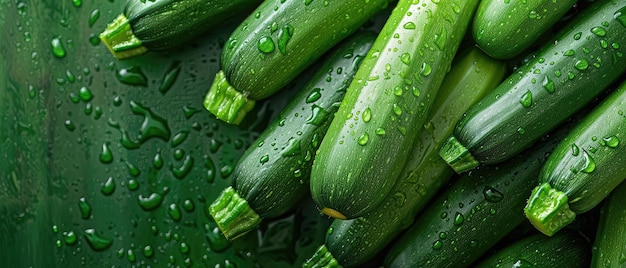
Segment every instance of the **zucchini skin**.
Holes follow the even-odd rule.
[[[398,2],[352,82],[344,99],[321,144],[314,161],[311,176],[311,196],[323,213],[335,218],[351,219],[364,215],[381,204],[398,179],[418,133],[422,128],[444,76],[450,67],[478,1],[443,0],[436,4],[430,1],[419,2],[404,0]]]
[[[555,132],[515,157],[498,165],[484,166],[470,172],[462,174],[454,183],[437,197],[417,218],[415,222],[392,247],[385,258],[384,266],[389,268],[398,267],[466,267],[470,265],[515,228],[525,221],[522,211],[528,194],[536,184],[535,180],[547,156],[571,128],[572,122],[561,127]]]
[[[527,216],[535,227],[547,235],[553,235],[561,228],[573,221],[576,215],[586,212],[597,206],[613,190],[626,178],[626,157],[626,148],[622,141],[626,140],[626,91],[626,83],[622,83],[619,87],[608,96],[598,105],[564,138],[546,162],[538,178],[539,186],[532,192],[525,210]],[[548,193],[552,198],[545,200]]]
[[[443,82],[424,127],[415,141],[415,145],[398,181],[391,192],[379,207],[359,218],[350,220],[333,220],[326,238],[324,250],[330,252],[336,262],[344,267],[357,267],[368,261],[381,251],[403,230],[409,227],[416,215],[448,180],[455,172],[438,156],[438,149],[447,136],[451,134],[455,123],[462,115],[463,111],[495,87],[505,77],[505,64],[489,57],[476,47],[472,46],[458,54]],[[312,258],[304,264],[311,266],[320,259]]]
[[[575,0],[541,0],[533,1],[515,0],[511,1],[493,0],[483,0],[479,5],[472,26],[472,36],[477,45],[490,56],[499,59],[510,59],[520,54],[530,47],[540,36],[546,32],[563,16],[567,13],[577,1]]]
[[[206,96],[205,107],[218,118],[232,124],[238,124],[253,106],[255,101],[267,98],[277,92],[294,79],[308,66],[314,62],[328,50],[362,26],[366,21],[387,7],[391,0],[371,0],[367,1],[357,0],[329,1],[269,0],[260,4],[233,32],[224,45],[220,60],[221,70],[217,74],[224,79],[216,79]]]
[[[486,165],[501,162],[518,153],[584,106],[603,91],[626,70],[626,35],[626,28],[618,18],[617,14],[624,14],[624,0],[602,0],[588,7],[563,29],[558,33],[557,38],[543,46],[532,60],[523,65],[511,75],[497,88],[466,112],[466,116],[458,122],[450,142],[442,147],[441,155],[458,172],[464,172],[482,164]]]
[[[315,152],[324,136],[354,74],[376,38],[376,33],[367,31],[356,33],[329,51],[322,64],[310,80],[287,104],[279,114],[244,153],[238,162],[233,172],[233,187],[239,197],[231,199],[228,195],[215,199],[215,205],[229,211],[216,210],[210,213],[218,223],[231,221],[235,218],[249,217],[256,220],[256,216],[250,217],[247,210],[251,210],[260,218],[269,218],[278,216],[287,212],[308,194],[310,171]],[[235,225],[224,224],[219,226],[227,237],[233,239],[244,234],[255,227],[259,223],[243,219]],[[233,210],[234,205],[228,203],[241,202],[245,202],[245,209]],[[225,212],[227,216],[217,215]]]
[[[133,33],[148,50],[155,51],[167,50],[178,46],[217,26],[225,20],[239,14],[248,13],[263,1],[257,0],[157,0],[153,1],[129,0],[125,6],[124,13],[128,19]]]
[[[618,187],[611,192],[600,208],[600,214],[599,221],[594,243],[592,249],[591,268],[602,267],[613,267],[623,265],[624,261],[624,257],[623,251],[626,246],[626,215],[626,209],[623,208],[626,203],[626,183],[621,183]]]
[[[478,268],[511,267],[569,267],[573,268],[578,267],[589,267],[591,256],[591,244],[581,235],[573,231],[564,231],[552,237],[546,237],[545,235],[538,233],[533,234],[519,240],[489,255],[483,260],[472,267]]]

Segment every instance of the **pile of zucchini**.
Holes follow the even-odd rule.
[[[240,124],[254,105],[300,78],[305,69],[314,70],[314,74],[241,157],[233,173],[233,185],[205,207],[226,238],[234,240],[254,230],[262,219],[283,216],[305,197],[313,200],[321,213],[334,219],[323,246],[305,263],[304,267],[375,266],[395,267],[542,266],[585,267],[623,264],[626,241],[622,203],[626,168],[626,0],[603,0],[591,1],[559,0],[524,1],[476,0],[285,0],[253,1],[130,0],[122,13],[100,36],[116,58],[124,59],[152,51],[171,51],[238,14],[247,16],[224,43],[218,72],[204,75],[216,77],[204,99],[204,107],[218,118],[230,124]],[[601,208],[601,222],[594,221],[590,232],[575,227],[576,216]],[[380,28],[364,30],[369,22],[383,21]]]

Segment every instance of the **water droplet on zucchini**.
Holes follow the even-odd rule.
[[[117,71],[116,74],[117,79],[122,83],[135,86],[147,86],[148,82],[146,77],[141,68],[136,66],[134,66],[127,68],[123,68]]]
[[[357,143],[362,146],[366,145],[367,144],[369,140],[369,136],[368,133],[364,133],[357,139]]]
[[[261,52],[266,53],[270,53],[274,51],[275,49],[275,45],[271,37],[269,36],[265,36],[261,38],[260,38],[257,44],[257,47]]]
[[[97,233],[95,229],[88,229],[84,230],[83,234],[90,247],[95,251],[100,251],[104,250],[108,248],[112,245],[113,241],[112,239],[103,236]]]
[[[51,49],[54,56],[58,58],[63,58],[66,56],[66,52],[64,47],[59,37],[58,37],[51,39]]]
[[[504,199],[504,195],[496,189],[490,186],[486,186],[483,190],[483,195],[486,201],[493,203],[496,203]]]
[[[624,6],[614,13],[614,17],[622,26],[626,27],[626,6]]]
[[[530,90],[527,90],[522,96],[519,102],[521,103],[523,107],[528,108],[532,105],[532,94]]]

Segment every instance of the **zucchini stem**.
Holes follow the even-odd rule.
[[[246,234],[257,226],[261,221],[260,216],[251,208],[246,200],[239,196],[239,194],[231,187],[224,189],[220,195],[208,208],[209,213],[214,219],[222,233],[229,240],[234,240]]]
[[[315,252],[302,266],[304,268],[331,268],[342,267],[334,257],[333,257],[331,252],[327,249],[326,245],[321,245]]]
[[[207,93],[204,100],[204,107],[219,119],[231,124],[239,124],[248,112],[254,108],[255,100],[249,99],[243,94],[234,88],[228,81],[222,69],[216,75],[216,76],[211,87]]]
[[[568,201],[568,196],[562,192],[552,188],[549,183],[545,182],[534,188],[524,210],[526,216],[530,221],[534,227],[546,235],[551,236],[574,220],[576,213],[569,208]]]
[[[445,142],[440,149],[439,154],[444,161],[453,168],[456,173],[462,173],[476,167],[480,164],[473,156],[466,147],[457,140],[455,136],[450,136]]]
[[[99,36],[102,41],[113,55],[119,60],[133,57],[146,53],[148,50],[134,34],[126,16],[121,13],[118,17],[108,24],[104,31]]]

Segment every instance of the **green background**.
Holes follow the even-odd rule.
[[[225,40],[244,15],[226,22],[219,28],[170,53],[149,53],[131,60],[117,61],[97,38],[108,22],[121,13],[125,0],[0,0],[1,37],[0,44],[0,248],[0,261],[3,267],[157,267],[180,266],[223,267],[298,267],[322,242],[330,219],[322,217],[308,197],[293,211],[283,217],[264,221],[258,231],[232,243],[224,240],[205,208],[230,182],[230,174],[238,158],[282,107],[304,78],[297,81],[272,98],[259,102],[249,117],[239,126],[232,126],[217,120],[202,107],[202,100],[219,67],[219,52]],[[54,56],[52,41],[58,39],[65,52],[65,57]]]

